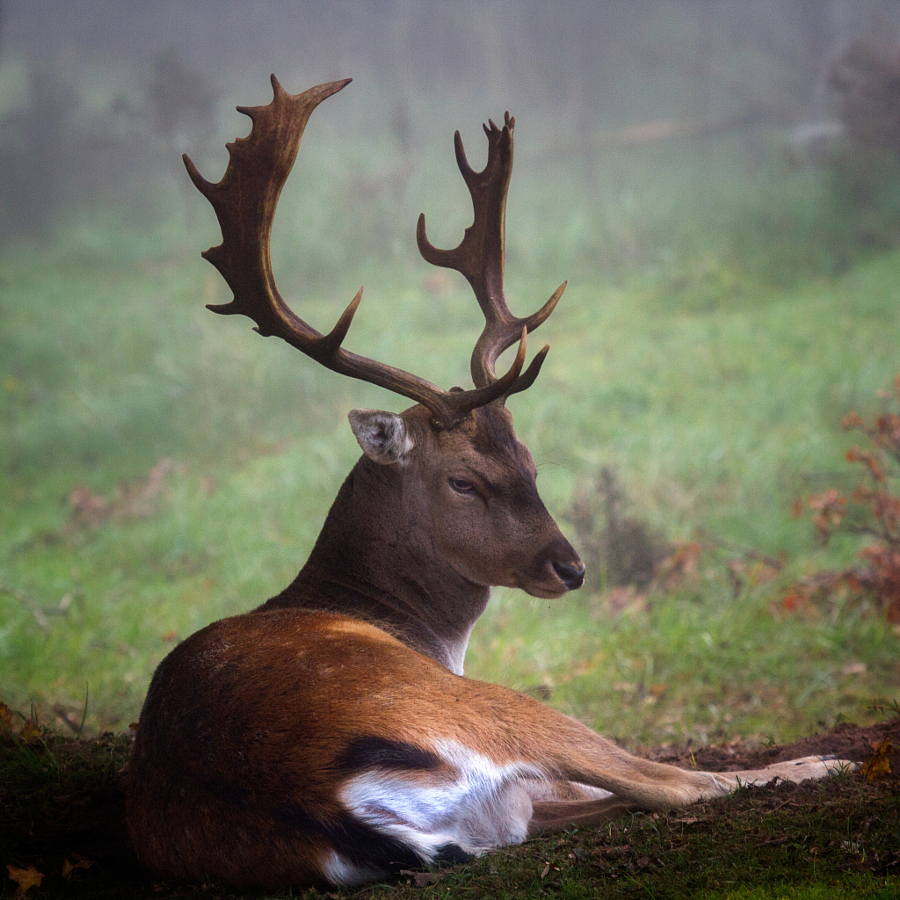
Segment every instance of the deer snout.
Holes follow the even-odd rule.
[[[574,590],[579,588],[583,585],[585,572],[585,567],[581,560],[577,560],[574,564],[565,562],[553,561],[552,566],[555,573],[563,583],[567,590]]]
[[[563,538],[545,549],[540,558],[539,568],[535,573],[535,583],[530,586],[522,585],[532,595],[548,598],[559,597],[569,591],[580,588],[584,584],[585,567],[578,555],[568,542]]]
[[[558,598],[570,591],[581,587],[584,583],[585,567],[576,551],[561,533],[557,532],[543,548],[509,585],[523,589],[533,596],[549,599]]]

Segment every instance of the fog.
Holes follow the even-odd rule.
[[[319,82],[352,76],[355,85],[317,115],[318,126],[364,156],[372,142],[387,138],[407,160],[420,160],[425,148],[449,148],[452,131],[458,127],[474,146],[479,122],[511,110],[521,124],[520,165],[536,178],[555,171],[554,161],[577,162],[590,178],[611,148],[663,143],[681,135],[702,143],[728,134],[742,137],[738,149],[753,165],[771,149],[771,132],[831,120],[827,73],[835,58],[856,40],[884,46],[900,45],[900,3],[851,0],[754,0],[695,0],[545,3],[532,0],[332,2],[251,2],[147,0],[126,4],[112,0],[3,0],[0,4],[0,213],[5,234],[43,235],[56,215],[74,206],[109,201],[140,204],[153,185],[151,172],[182,179],[177,156],[185,150],[224,167],[224,141],[247,128],[231,107],[269,102],[268,76],[274,72],[291,93]],[[410,210],[458,177],[450,164],[446,173],[427,179]]]

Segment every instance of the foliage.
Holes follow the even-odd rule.
[[[789,608],[830,599],[837,591],[847,592],[856,603],[870,600],[892,623],[900,623],[900,496],[897,485],[900,469],[900,375],[895,379],[893,396],[884,393],[885,409],[868,424],[857,412],[850,413],[843,421],[843,428],[862,433],[868,440],[869,448],[853,447],[846,452],[847,461],[861,469],[861,480],[849,495],[833,487],[809,498],[808,505],[814,512],[813,520],[820,538],[826,544],[837,534],[861,536],[875,539],[857,552],[861,563],[844,569],[822,572],[802,580],[783,602]]]

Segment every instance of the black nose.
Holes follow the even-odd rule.
[[[568,590],[574,590],[581,587],[584,581],[585,567],[583,563],[579,560],[576,565],[554,561],[552,564],[555,572],[565,585]]]

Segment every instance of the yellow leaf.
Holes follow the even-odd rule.
[[[62,872],[63,879],[70,880],[75,870],[80,869],[86,869],[91,867],[94,863],[94,861],[83,857],[77,854],[72,854],[71,857],[66,857],[63,864]]]
[[[10,880],[16,883],[18,886],[15,896],[19,899],[25,897],[26,893],[30,888],[40,886],[44,875],[31,865],[24,869],[8,864],[7,869]]]
[[[890,774],[891,768],[888,758],[893,752],[893,747],[890,739],[886,738],[880,742],[873,742],[872,747],[875,752],[870,760],[864,764],[861,771],[868,781],[873,781],[875,778]]]
[[[41,733],[36,721],[30,717],[24,724],[19,734],[19,738],[29,744],[33,744],[38,743],[41,739]]]

